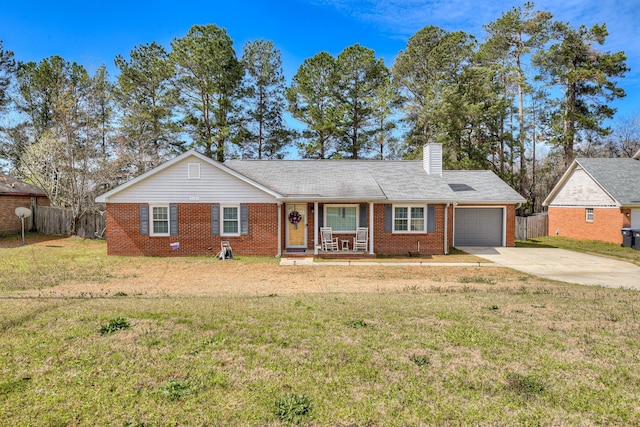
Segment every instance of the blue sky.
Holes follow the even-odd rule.
[[[282,0],[190,1],[180,2],[159,0],[152,2],[125,1],[121,0],[66,1],[16,0],[3,5],[0,14],[0,36],[5,49],[12,50],[20,61],[39,61],[51,55],[60,55],[67,60],[81,63],[91,72],[104,63],[114,75],[113,59],[119,54],[126,57],[134,46],[155,41],[167,47],[172,39],[184,36],[192,25],[212,23],[225,28],[234,42],[238,56],[245,41],[259,39],[272,40],[281,53],[286,77],[290,79],[304,60],[323,50],[335,55],[356,42],[371,49],[390,66],[398,52],[404,48],[409,37],[427,25],[436,25],[448,30],[463,30],[475,35],[481,41],[484,37],[482,26],[494,20],[513,6],[521,6],[524,1],[494,0],[310,0],[286,1]],[[538,0],[535,8],[552,12],[555,18],[578,26],[605,22],[610,34],[603,51],[625,50],[631,70],[620,84],[628,92],[625,99],[614,104],[622,116],[640,112],[636,100],[640,93],[640,38],[638,32],[640,10],[633,0]]]

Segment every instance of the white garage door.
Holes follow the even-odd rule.
[[[503,212],[503,208],[455,208],[454,242],[455,246],[502,246]]]

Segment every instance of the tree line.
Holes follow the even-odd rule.
[[[84,66],[55,55],[37,62],[21,62],[0,42],[0,156],[15,175],[42,187],[56,206],[72,208],[76,218],[93,207],[93,197],[153,168],[177,153],[193,148],[221,162],[231,158],[279,159],[292,152],[309,159],[418,159],[425,142],[442,142],[446,169],[491,169],[529,200],[522,212],[539,211],[542,199],[575,156],[630,156],[638,147],[639,122],[634,116],[615,123],[615,130],[606,125],[616,112],[609,103],[626,95],[617,83],[627,72],[625,53],[600,50],[608,35],[605,23],[588,28],[554,20],[550,12],[536,10],[533,3],[524,3],[484,26],[485,36],[481,43],[471,34],[428,25],[412,36],[389,68],[371,49],[355,43],[336,56],[321,51],[303,62],[287,86],[279,51],[270,40],[247,41],[239,56],[227,31],[215,25],[194,25],[185,36],[172,40],[169,50],[155,42],[135,46],[127,57],[119,55],[113,60],[119,74],[110,76],[104,64],[91,75]],[[286,123],[287,114],[300,124],[294,128]]]

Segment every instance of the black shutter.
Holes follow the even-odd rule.
[[[435,206],[428,205],[427,210],[427,232],[435,232]]]
[[[358,227],[367,227],[367,204],[360,204],[359,207],[359,222]]]
[[[248,209],[248,205],[246,204],[241,204],[240,207],[240,220],[241,234],[245,235],[249,233],[249,228]]]
[[[146,204],[141,204],[139,208],[140,224],[140,235],[149,235],[149,206]]]
[[[220,208],[219,204],[214,204],[212,205],[211,206],[211,235],[219,236],[220,234]]]
[[[169,210],[170,222],[169,227],[170,225],[170,235],[177,235],[179,234],[178,225],[178,205],[170,205]]]
[[[324,205],[319,205],[318,210],[319,208],[318,219],[318,229],[324,226],[324,217],[323,213],[324,209]]]
[[[385,211],[384,220],[385,232],[389,233],[393,232],[393,207],[391,204],[387,204],[386,206],[385,204]]]

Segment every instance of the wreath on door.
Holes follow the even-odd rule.
[[[302,219],[302,215],[297,211],[292,211],[289,215],[288,217],[289,221],[293,226],[294,224],[294,228],[297,229],[297,225]]]

